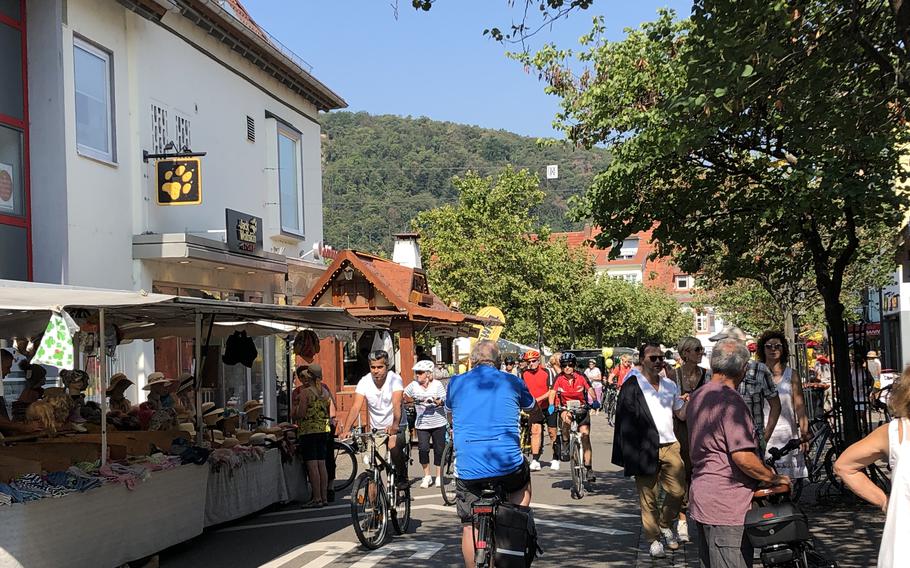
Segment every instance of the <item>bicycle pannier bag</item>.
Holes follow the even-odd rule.
[[[497,568],[527,568],[541,551],[538,544],[536,527],[531,509],[523,506],[506,503],[499,506],[496,511],[495,521],[495,559],[494,563]]]
[[[792,542],[808,540],[810,535],[806,516],[791,503],[780,503],[757,508],[747,512],[744,525],[745,531],[752,545],[756,548],[760,548],[776,544],[784,544]]]

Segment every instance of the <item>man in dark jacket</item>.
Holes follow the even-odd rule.
[[[616,412],[612,461],[616,465],[623,467],[626,476],[634,476],[639,494],[643,531],[650,544],[650,554],[657,559],[666,555],[659,537],[663,536],[670,550],[678,550],[679,544],[671,524],[677,518],[685,491],[685,471],[678,442],[673,430],[673,416],[684,420],[687,395],[680,396],[676,383],[659,375],[664,362],[664,354],[659,344],[647,343],[639,349],[640,367],[631,370],[620,391]],[[662,510],[657,509],[657,496],[661,487],[665,493]]]

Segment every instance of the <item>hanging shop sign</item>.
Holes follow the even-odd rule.
[[[249,253],[261,252],[263,245],[263,226],[261,218],[226,208],[226,223],[227,243],[229,250],[236,252]]]
[[[157,179],[156,192],[158,205],[170,206],[175,205],[197,205],[202,203],[201,160],[197,157],[176,157],[168,159],[161,159],[156,162],[156,175]]]

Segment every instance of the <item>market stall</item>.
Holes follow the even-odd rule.
[[[66,565],[71,566],[113,566],[151,554],[199,534],[203,528],[250,514],[272,504],[301,496],[301,482],[293,473],[302,469],[282,444],[280,427],[262,427],[256,436],[256,423],[248,419],[262,406],[244,406],[246,431],[239,426],[239,416],[203,404],[193,376],[173,380],[155,372],[148,376],[149,399],[168,394],[185,387],[195,394],[193,420],[177,429],[129,432],[111,431],[107,400],[103,396],[97,433],[73,433],[65,415],[57,437],[13,436],[0,440],[0,503],[0,566]],[[212,337],[286,334],[302,328],[328,333],[369,327],[336,308],[308,308],[239,302],[226,302],[139,292],[115,291],[0,281],[0,337],[29,337],[45,331],[45,338],[55,317],[94,332],[97,350],[113,349],[119,341],[175,336],[194,337],[195,369],[203,369],[205,348]],[[92,518],[93,523],[79,523],[79,542],[105,542],[104,546],[88,547],[87,558],[71,555],[73,548],[63,539],[41,539],[35,527],[64,526],[77,518]],[[100,392],[105,393],[129,380],[121,376],[110,382],[105,357],[101,354]],[[71,327],[58,332],[59,348],[65,350]],[[82,379],[73,370],[66,378],[79,386]],[[110,542],[110,530],[116,530],[118,538]],[[151,422],[158,417],[153,405]],[[138,517],[127,511],[144,511]]]

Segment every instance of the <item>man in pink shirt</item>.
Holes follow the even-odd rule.
[[[770,485],[789,484],[787,476],[780,476],[764,465],[756,452],[757,447],[750,412],[737,388],[744,375],[751,354],[743,343],[734,339],[724,339],[716,344],[711,355],[712,379],[692,394],[686,412],[693,470],[690,491],[689,513],[698,526],[699,555],[702,567],[719,567],[744,568],[752,565],[753,550],[744,532],[745,515],[750,508],[754,489],[759,482]]]

